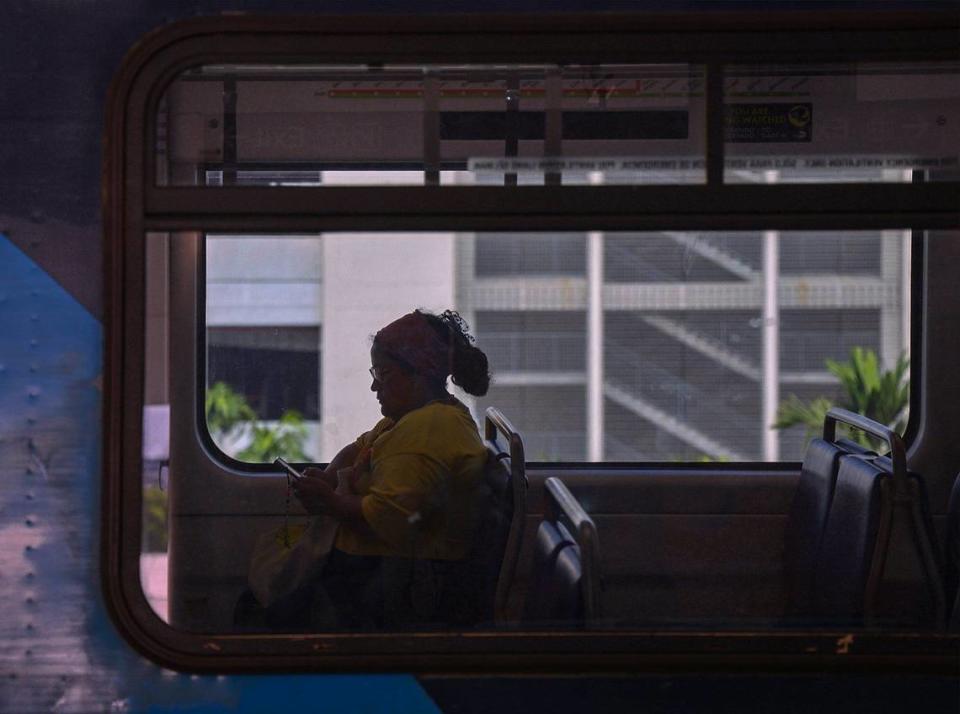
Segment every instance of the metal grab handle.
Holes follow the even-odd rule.
[[[494,443],[498,432],[505,437],[509,446],[510,457],[512,461],[521,465],[525,464],[525,457],[522,439],[519,433],[505,415],[493,406],[486,408],[484,424],[484,437],[486,441]]]
[[[838,422],[854,427],[884,441],[889,446],[895,482],[905,480],[907,472],[906,464],[905,447],[901,437],[893,430],[886,426],[864,416],[841,408],[831,408],[828,412],[824,421],[823,440],[833,443],[836,441],[836,426]]]

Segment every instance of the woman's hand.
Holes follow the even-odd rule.
[[[305,477],[294,482],[292,488],[294,494],[309,513],[316,515],[330,515],[342,521],[354,521],[363,519],[361,504],[362,498],[354,494],[353,487],[359,474],[355,468],[339,469],[346,486],[341,493],[337,493],[334,486],[337,477],[336,473],[330,473],[314,468],[307,468],[305,472]]]
[[[314,468],[309,468],[305,470],[305,477],[294,481],[291,485],[294,494],[308,512],[314,515],[334,514],[336,494],[327,474],[322,470]]]

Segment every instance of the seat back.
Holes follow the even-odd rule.
[[[785,614],[788,618],[804,617],[810,615],[814,608],[812,600],[814,577],[824,531],[834,492],[841,455],[849,453],[868,453],[866,449],[853,442],[842,440],[836,443],[817,437],[811,441],[806,450],[798,483],[791,506],[784,543],[784,566],[785,588],[787,600]]]
[[[907,471],[903,442],[895,432],[871,420],[844,410],[831,410],[828,416],[830,428],[825,427],[825,439],[834,435],[836,421],[848,423],[886,441],[890,447],[890,457],[878,457],[867,454],[849,454],[841,457],[834,491],[822,539],[814,583],[814,604],[816,615],[826,624],[858,626],[899,625],[914,627],[940,627],[944,619],[944,597],[931,519],[922,480]]]
[[[823,536],[815,574],[813,601],[813,613],[823,624],[854,625],[862,623],[865,612],[865,594],[881,519],[881,491],[884,474],[870,459],[857,456],[844,456],[839,467],[834,493]]]
[[[958,474],[954,482],[949,499],[947,525],[944,551],[945,557],[944,581],[947,607],[949,608],[948,631],[953,632],[960,632],[960,474]]]
[[[509,470],[501,458],[504,454],[496,452],[491,445],[487,443],[487,461],[478,499],[480,515],[472,551],[467,560],[469,565],[468,586],[476,600],[478,609],[476,624],[487,624],[495,622],[495,599],[506,548],[513,509]]]
[[[599,540],[595,524],[576,499],[559,479],[551,477],[545,480],[544,518],[538,529],[534,550],[534,568],[531,588],[528,592],[524,619],[564,626],[591,626],[597,624],[602,614]]]
[[[561,524],[543,520],[538,527],[534,545],[533,566],[533,576],[526,597],[524,618],[527,622],[553,627],[566,627],[582,625],[585,621],[584,604],[581,587],[583,575],[579,548],[567,529]]]
[[[487,580],[491,587],[492,619],[497,626],[505,626],[511,619],[509,612],[510,600],[522,544],[523,530],[527,510],[526,506],[528,485],[525,470],[525,457],[522,437],[505,416],[494,407],[488,407],[485,416],[484,438],[488,449],[488,464],[485,481],[488,497],[485,517],[482,521],[478,542],[489,555],[489,576]]]

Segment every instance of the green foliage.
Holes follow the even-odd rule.
[[[850,361],[843,363],[827,360],[827,368],[839,378],[847,393],[848,401],[843,407],[889,426],[899,433],[903,433],[906,423],[906,411],[909,401],[909,384],[904,378],[910,364],[905,356],[900,357],[893,370],[885,372],[881,371],[876,353],[871,350],[853,348]]]
[[[244,396],[233,390],[229,385],[221,381],[216,383],[207,390],[205,401],[206,423],[211,434],[217,434],[221,437],[221,441],[230,437],[237,431],[243,431],[248,427],[248,423],[255,421],[257,417],[253,409],[248,405]]]
[[[284,412],[277,426],[271,427],[254,424],[252,428],[252,439],[249,445],[235,455],[239,460],[254,462],[271,462],[279,456],[289,461],[302,462],[310,460],[303,447],[307,437],[307,430],[302,417],[295,409]]]
[[[870,418],[887,426],[902,434],[906,425],[909,400],[909,383],[906,377],[909,367],[909,361],[905,356],[901,356],[892,370],[882,371],[876,353],[872,350],[855,347],[848,361],[842,362],[827,359],[826,368],[838,378],[845,392],[844,398],[839,406]],[[804,402],[793,394],[780,404],[774,428],[783,429],[796,425],[805,425],[808,438],[820,432],[827,412],[834,404],[826,397],[818,397],[809,402]],[[858,430],[850,436],[863,445],[872,448],[878,446],[877,442]]]
[[[710,454],[702,453],[691,460],[695,463],[726,463],[730,462],[730,457],[725,454],[715,456]],[[681,459],[681,461],[690,461],[690,459]]]
[[[145,486],[143,493],[143,512],[144,518],[142,551],[147,552],[167,552],[168,526],[167,520],[168,506],[167,493],[156,486]]]
[[[302,415],[295,410],[286,410],[276,425],[266,425],[258,421],[257,415],[243,396],[223,382],[217,382],[207,390],[205,405],[207,425],[213,440],[222,448],[225,444],[243,441],[248,444],[234,455],[239,460],[263,463],[272,461],[279,456],[291,461],[308,461],[312,458],[306,454],[304,447],[308,434]]]
[[[808,440],[819,434],[822,430],[825,417],[828,411],[833,405],[831,401],[824,397],[817,397],[808,403],[801,400],[796,395],[792,394],[779,404],[777,415],[777,420],[772,427],[781,430],[796,425],[802,425],[806,427],[806,439]]]

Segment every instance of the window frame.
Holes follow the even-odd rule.
[[[106,312],[102,582],[109,611],[132,647],[166,666],[193,671],[301,670],[495,671],[538,670],[610,671],[637,668],[682,671],[737,667],[797,671],[850,670],[953,671],[956,637],[910,633],[857,633],[857,654],[839,656],[836,633],[769,631],[720,635],[715,632],[538,632],[326,634],[288,636],[212,635],[176,631],[155,617],[139,585],[142,494],[139,474],[143,403],[145,243],[147,232],[243,232],[425,231],[455,228],[460,231],[715,229],[957,229],[960,183],[801,185],[732,185],[723,183],[722,66],[749,63],[876,61],[956,60],[957,14],[938,12],[822,12],[767,14],[487,16],[277,18],[237,16],[188,20],[154,32],[131,50],[114,81],[108,99],[103,181],[105,246]],[[707,72],[706,183],[694,186],[316,187],[157,187],[153,147],[157,105],[166,86],[186,68],[209,63],[327,61],[340,63],[494,61],[564,63],[575,57],[578,62],[679,62],[703,64]],[[913,321],[914,347],[918,347],[919,320]],[[921,395],[911,389],[911,409]]]

